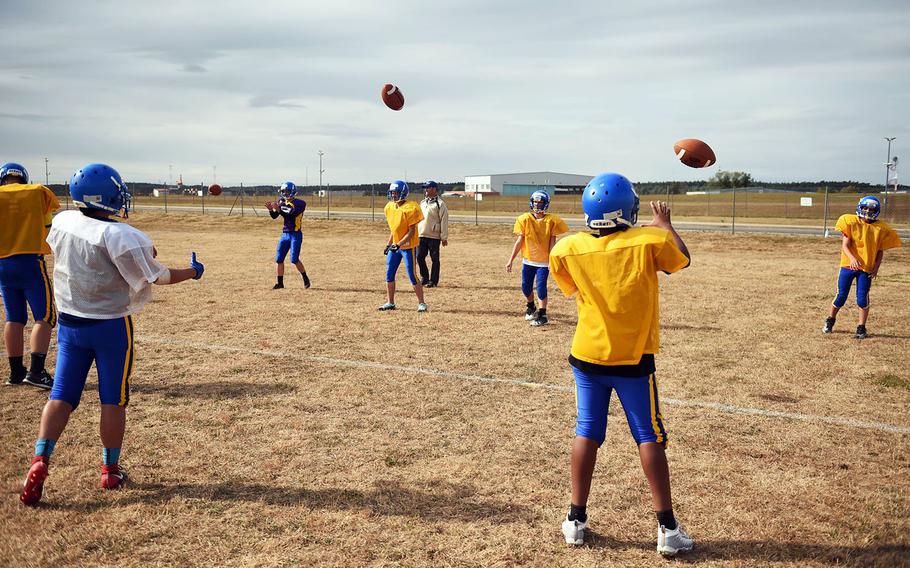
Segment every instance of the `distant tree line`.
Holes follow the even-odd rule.
[[[882,191],[882,186],[857,181],[777,182],[755,181],[749,173],[737,171],[718,171],[709,180],[685,181],[638,182],[634,186],[639,194],[684,194],[689,191],[700,191],[722,189],[757,187],[773,189],[790,190],[796,192],[810,190],[823,191],[826,186],[830,192],[845,192],[854,193],[863,192],[874,193]],[[355,193],[369,196],[372,188],[376,195],[385,195],[389,182],[377,182],[372,184],[335,184],[321,188],[317,185],[298,185],[298,192],[303,195],[315,195],[321,189],[329,189],[333,192]],[[162,189],[162,184],[138,182],[127,182],[132,195],[145,196],[151,195],[154,189]],[[277,194],[278,184],[268,185],[244,186],[244,191],[250,195],[270,195]],[[465,190],[463,182],[439,182],[440,193]],[[64,195],[68,190],[68,186],[61,184],[52,184],[48,187],[57,195]],[[422,193],[422,181],[409,182],[412,193],[418,194]],[[234,194],[240,191],[240,186],[224,186],[223,191],[228,194]],[[206,189],[204,185],[188,185],[184,186]],[[907,191],[909,186],[900,185],[898,190]],[[176,190],[172,188],[174,195]]]

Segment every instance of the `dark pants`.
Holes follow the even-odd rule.
[[[433,238],[420,237],[417,252],[417,258],[422,284],[430,283],[434,285],[438,285],[440,268],[440,248],[441,240]],[[432,261],[432,273],[429,272],[426,260],[428,252]]]

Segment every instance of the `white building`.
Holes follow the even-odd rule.
[[[528,195],[538,190],[544,190],[551,194],[558,193],[579,193],[594,176],[573,174],[546,171],[542,172],[513,173],[465,176],[465,192],[469,194],[478,193],[491,193],[505,195]]]

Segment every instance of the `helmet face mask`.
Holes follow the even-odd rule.
[[[587,226],[593,229],[626,228],[636,225],[640,204],[640,199],[632,184],[626,177],[616,173],[606,173],[597,176],[590,181],[584,190],[582,201]]]
[[[29,184],[29,178],[27,170],[21,164],[13,163],[5,163],[0,168],[0,185],[17,183],[20,184]],[[13,178],[19,178],[10,180],[11,176]]]
[[[398,202],[405,200],[409,194],[409,188],[407,183],[402,180],[396,180],[389,185],[387,196],[389,201]]]
[[[881,205],[879,199],[873,196],[865,196],[857,203],[856,214],[858,217],[871,223],[877,220],[881,211]]]
[[[532,213],[544,213],[548,210],[550,203],[550,197],[545,191],[536,191],[529,197],[529,208]]]
[[[295,183],[291,181],[286,181],[279,187],[279,197],[286,199],[290,199],[294,198],[297,194],[297,189]]]
[[[75,172],[70,181],[70,194],[77,207],[117,214],[122,211],[124,215],[128,214],[132,196],[118,172],[108,165],[99,163],[93,163],[85,166]]]

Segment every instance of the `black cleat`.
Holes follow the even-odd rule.
[[[832,333],[834,325],[837,320],[833,317],[829,317],[825,319],[825,324],[823,329],[823,333],[828,334]]]
[[[433,288],[437,287],[437,284],[432,282],[430,282],[425,285],[423,285],[427,288]]]
[[[856,330],[855,337],[857,339],[864,339],[868,337],[867,331],[865,326],[863,325],[858,325]]]
[[[532,307],[530,306],[526,308],[525,319],[529,321],[537,318],[537,311],[536,307]]]
[[[309,278],[307,274],[303,273],[302,275],[304,283],[306,289],[308,289],[311,287],[311,283]]]
[[[537,317],[531,321],[530,325],[536,327],[543,326],[548,324],[548,319],[546,315],[538,313]]]
[[[11,373],[7,381],[6,380],[6,385],[13,385],[13,386],[22,384],[23,381],[27,373],[26,369],[23,367],[20,372],[16,373]]]
[[[30,372],[27,373],[22,383],[32,386],[49,390],[53,387],[54,382],[53,379],[46,370],[42,369],[40,373],[36,375]]]
[[[276,283],[273,287],[272,289],[283,289],[284,287],[285,286],[281,283]]]

